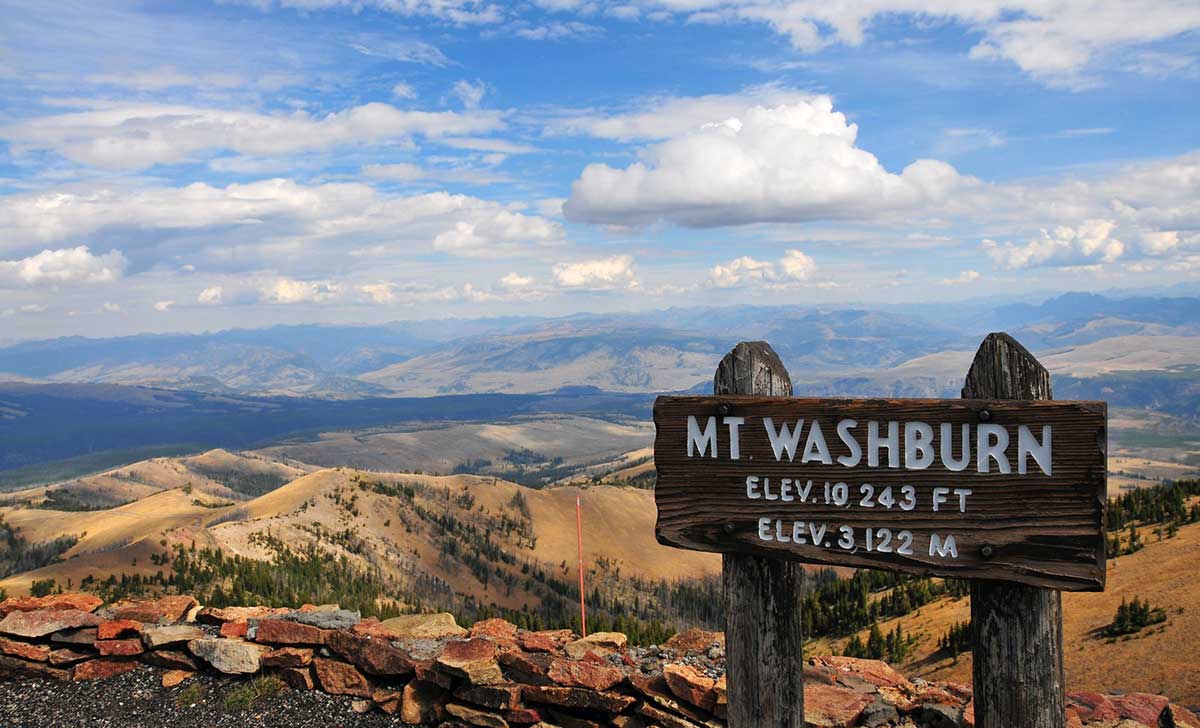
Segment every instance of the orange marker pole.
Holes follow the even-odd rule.
[[[584,576],[584,569],[582,545],[582,531],[581,500],[578,494],[576,500],[577,523],[578,561],[579,582],[582,636],[587,637]]]

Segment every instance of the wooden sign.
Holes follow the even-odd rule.
[[[1104,402],[900,399],[823,399],[739,396],[681,397],[659,397],[654,406],[657,522],[657,539],[666,545],[705,551],[753,554],[822,564],[895,570],[937,576],[1004,580],[1063,590],[1102,590],[1105,584],[1106,406]]]

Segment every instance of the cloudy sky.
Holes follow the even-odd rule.
[[[1200,274],[1200,7],[1194,0],[657,0],[254,0],[212,3],[0,2],[0,339],[214,329],[288,322],[348,322],[657,308],[678,305],[948,300],[1029,291],[1134,288],[1194,281]]]

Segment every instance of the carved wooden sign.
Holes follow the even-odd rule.
[[[886,569],[947,577],[997,579],[1063,590],[1102,590],[1105,583],[1106,434],[1107,414],[1105,402],[905,399],[822,399],[734,396],[658,397],[654,406],[657,522],[657,540],[667,545],[705,551],[748,553],[832,565]]]

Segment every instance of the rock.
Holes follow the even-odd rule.
[[[175,687],[194,675],[194,672],[186,670],[168,670],[162,675],[161,682],[162,687],[167,688]]]
[[[253,674],[259,670],[263,648],[257,645],[242,641],[217,638],[206,638],[188,641],[187,646],[189,651],[212,666],[216,670],[228,674]]]
[[[90,652],[78,651],[67,648],[59,648],[48,653],[48,660],[51,665],[58,667],[70,665],[95,656],[95,653]]]
[[[87,612],[92,612],[103,604],[102,600],[90,594],[69,592],[61,594],[50,595],[42,597],[13,597],[0,602],[0,617],[4,617],[13,612],[34,611],[44,609],[62,610],[71,609]]]
[[[93,645],[97,638],[97,628],[93,627],[67,630],[52,634],[50,638],[52,642],[77,645]]]
[[[183,620],[188,624],[192,624],[196,623],[198,615],[202,608],[198,603],[188,610]]]
[[[40,677],[58,680],[68,680],[70,676],[70,671],[50,666],[42,662],[33,662],[10,656],[0,655],[0,673],[6,676],[17,675],[21,676]]]
[[[523,698],[530,702],[543,703],[576,709],[598,710],[612,714],[620,713],[636,702],[634,698],[616,693],[595,691],[573,687],[537,686],[525,686],[522,691]]]
[[[962,715],[962,710],[954,706],[942,704],[921,705],[912,715],[928,728],[959,728]]]
[[[432,659],[428,660],[418,660],[414,661],[414,675],[415,679],[433,683],[438,685],[444,689],[448,690],[454,686],[455,678],[451,675],[439,670]]]
[[[858,720],[858,725],[868,728],[879,728],[899,722],[899,714],[895,707],[889,704],[880,698],[876,698],[874,702],[863,710]]]
[[[187,625],[170,625],[168,626],[149,626],[142,629],[141,636],[142,642],[147,648],[152,650],[175,645],[183,644],[194,639],[203,639],[206,635],[205,631],[198,627]]]
[[[714,709],[716,701],[715,680],[704,675],[690,665],[670,664],[663,667],[663,675],[671,692],[678,697],[693,705],[711,713]]]
[[[83,627],[96,627],[104,620],[89,612],[76,609],[48,609],[39,611],[13,611],[0,621],[0,633],[9,634],[29,638],[41,637],[56,632]]]
[[[727,676],[723,675],[714,683],[714,690],[715,700],[714,713],[718,718],[725,719],[727,716],[727,708],[728,704],[727,693]]]
[[[270,618],[272,619],[251,620],[246,635],[248,639],[263,643],[293,645],[324,645],[326,634],[324,629],[311,625],[298,622],[283,618]]]
[[[509,710],[518,706],[521,698],[521,685],[505,684],[507,685],[464,685],[454,691],[454,696],[463,701],[495,710]]]
[[[373,703],[369,700],[355,700],[351,702],[351,711],[357,714],[365,714],[369,712],[373,706]]]
[[[393,715],[399,712],[401,705],[402,691],[383,688],[378,688],[373,691],[371,698],[375,705],[379,707],[381,711],[389,715]]]
[[[636,710],[639,714],[651,719],[651,721],[666,728],[698,728],[697,724],[684,718],[680,717],[649,703],[642,702],[637,705]]]
[[[880,660],[869,660],[837,656],[813,657],[809,662],[814,665],[826,667],[833,670],[839,680],[852,676],[863,680],[876,688],[881,687],[908,688],[912,685],[908,679]]]
[[[575,659],[582,659],[587,652],[594,651],[601,655],[616,652],[623,652],[627,644],[627,636],[621,633],[611,632],[598,632],[566,644],[564,648],[568,655]]]
[[[457,637],[467,634],[467,630],[457,625],[452,614],[447,613],[404,615],[381,621],[381,626],[398,638],[429,638],[433,639],[449,637]]]
[[[496,645],[490,640],[481,636],[468,639],[447,641],[436,661],[437,666],[450,674],[465,678],[473,684],[487,685],[503,682],[504,678],[496,658]]]
[[[232,639],[241,639],[247,637],[249,625],[247,621],[240,620],[222,623],[219,630],[220,636]]]
[[[619,715],[612,717],[611,722],[616,728],[646,728],[646,723],[641,717],[634,715]]]
[[[136,656],[144,651],[141,641],[136,638],[107,640],[97,640],[95,646],[101,656]]]
[[[1119,713],[1108,697],[1097,693],[1087,692],[1071,692],[1066,695],[1067,705],[1075,709],[1083,723],[1106,721],[1119,721]]]
[[[541,712],[534,708],[523,707],[506,710],[503,717],[511,724],[528,725],[541,723],[543,719]],[[618,717],[614,717],[614,725],[617,718]]]
[[[541,653],[531,654],[515,651],[509,651],[499,655],[498,660],[504,668],[504,672],[517,682],[533,685],[552,685],[553,683],[548,677],[549,670],[555,658],[548,654]]]
[[[131,634],[135,636],[141,631],[143,626],[141,622],[133,620],[123,619],[117,620],[109,620],[101,623],[97,628],[97,639],[102,640],[108,640],[115,639]]]
[[[314,682],[311,669],[307,667],[301,668],[282,668],[273,673],[278,677],[286,684],[293,689],[298,690],[310,690],[314,689]]]
[[[72,671],[72,680],[77,681],[83,681],[109,678],[138,669],[138,663],[132,660],[108,657],[91,660],[77,664]]]
[[[874,702],[874,697],[841,687],[819,684],[804,684],[805,723],[814,728],[848,728],[854,725],[867,706]]]
[[[688,652],[707,652],[714,644],[725,645],[725,633],[705,630],[697,628],[690,628],[673,636],[663,644],[663,648],[681,655]]]
[[[665,678],[660,675],[644,676],[639,673],[630,676],[629,681],[631,685],[654,705],[689,719],[692,723],[709,726],[716,726],[720,724],[716,721],[712,720],[710,714],[678,698],[670,691]]]
[[[307,612],[336,611],[340,609],[340,604],[336,603],[332,603],[317,605],[310,603],[305,603],[296,611],[303,612]]]
[[[46,662],[50,655],[50,647],[13,640],[0,637],[0,654],[8,655],[36,662]]]
[[[1111,702],[1121,719],[1132,720],[1150,726],[1158,726],[1165,723],[1163,719],[1164,714],[1168,714],[1169,699],[1164,696],[1144,693],[1133,693],[1121,696],[1112,696]]]
[[[552,653],[558,651],[560,644],[550,636],[540,632],[536,632],[520,631],[517,636],[517,643],[524,651],[533,652]]]
[[[518,629],[515,625],[503,619],[497,618],[483,620],[474,624],[470,629],[471,637],[480,636],[490,637],[499,643],[507,642],[515,643]]]
[[[193,671],[199,670],[200,666],[190,654],[177,650],[157,650],[141,654],[141,660],[145,663],[151,665],[168,669],[177,669]]]
[[[360,697],[370,697],[372,691],[371,686],[367,679],[353,666],[337,660],[318,658],[313,660],[313,665],[319,684],[324,692],[337,695],[348,695]]]
[[[1176,728],[1200,728],[1200,718],[1191,711],[1173,704],[1168,707],[1168,709],[1171,719]]]
[[[413,662],[409,654],[403,649],[393,646],[387,639],[358,633],[348,630],[339,630],[326,633],[326,643],[332,651],[367,673],[374,675],[408,675],[414,672]]]
[[[451,702],[445,706],[446,712],[465,721],[469,724],[486,728],[508,728],[508,723],[498,715],[468,706]]]
[[[195,620],[202,623],[215,624],[237,621],[245,622],[251,619],[267,618],[289,613],[290,609],[259,606],[232,606],[222,608],[202,607],[196,615]]]
[[[335,604],[332,609],[319,609],[306,611],[302,610],[292,611],[280,616],[279,619],[291,621],[325,630],[346,629],[353,627],[361,620],[361,616],[358,612],[335,608]]]
[[[290,647],[280,647],[264,653],[261,658],[261,664],[265,667],[303,667],[311,664],[314,655],[312,648]]]
[[[424,725],[436,723],[441,717],[445,701],[446,691],[436,684],[421,680],[415,680],[408,683],[404,688],[402,692],[400,716],[403,722],[414,725]]]
[[[121,602],[112,606],[113,619],[125,619],[148,623],[179,622],[197,603],[193,597],[182,595],[174,595],[161,597],[156,599],[140,599]]]
[[[557,685],[587,688],[593,690],[606,690],[613,687],[624,679],[623,673],[614,667],[586,662],[564,659],[554,659],[546,676]]]

